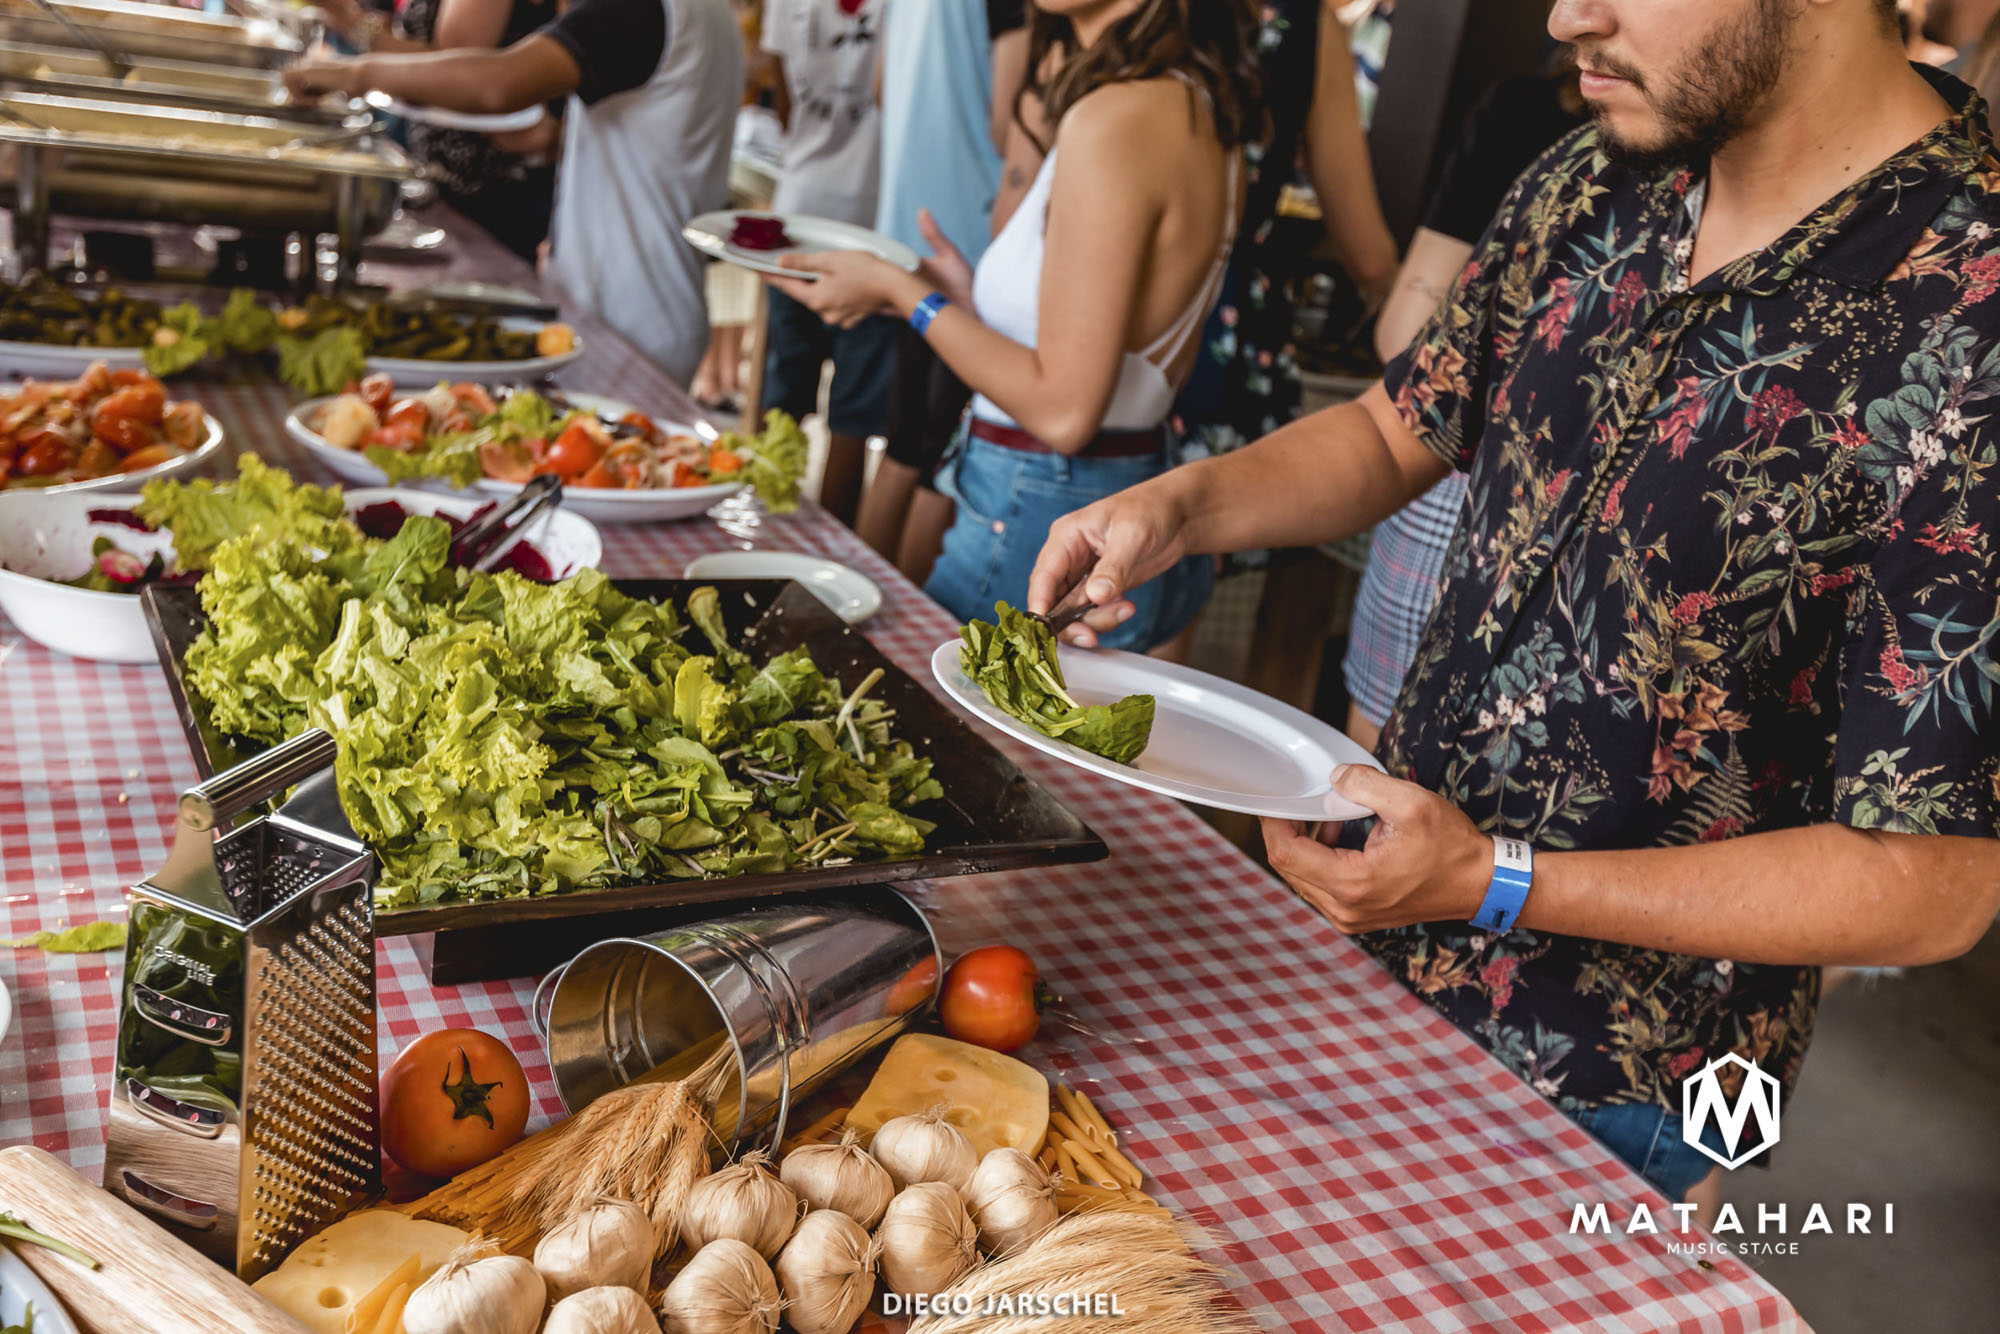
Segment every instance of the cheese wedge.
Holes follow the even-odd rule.
[[[1041,1150],[1048,1129],[1049,1093],[1047,1078],[1031,1067],[1006,1055],[939,1036],[911,1033],[898,1039],[890,1048],[873,1080],[851,1110],[846,1121],[867,1139],[887,1120],[944,1105],[945,1119],[964,1132],[981,1157],[995,1148],[1010,1146],[1032,1156]]]
[[[353,1306],[348,1315],[343,1334],[373,1334],[382,1323],[383,1311],[398,1290],[408,1293],[423,1278],[422,1256],[413,1253]]]
[[[370,1209],[346,1217],[301,1244],[279,1267],[252,1285],[254,1290],[318,1334],[348,1334],[350,1315],[392,1275],[404,1272],[411,1257],[418,1258],[418,1283],[442,1265],[451,1252],[471,1239],[467,1232],[444,1224],[414,1219],[389,1209]],[[371,1324],[355,1326],[373,1333]]]

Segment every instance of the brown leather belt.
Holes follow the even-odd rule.
[[[1154,456],[1164,451],[1165,428],[1157,426],[1145,430],[1101,431],[1074,456],[1097,458]],[[1035,454],[1061,453],[1026,431],[973,417],[968,430],[971,436],[1013,451]]]

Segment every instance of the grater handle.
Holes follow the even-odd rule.
[[[211,830],[333,764],[336,751],[334,739],[325,730],[311,728],[183,793],[180,802],[180,818],[185,825],[199,831]]]

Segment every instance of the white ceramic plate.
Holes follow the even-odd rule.
[[[540,103],[516,112],[497,114],[468,113],[409,103],[376,90],[365,95],[363,100],[371,107],[388,115],[410,121],[426,123],[443,128],[493,134],[515,132],[527,129],[539,123],[547,113]]]
[[[696,517],[743,488],[739,483],[705,487],[620,490],[576,487],[565,488],[562,510],[604,523],[629,523],[677,520]],[[314,428],[330,398],[318,398],[299,405],[285,420],[286,431],[316,458],[349,482],[381,486],[388,479],[363,454],[331,445]],[[633,409],[627,402],[587,393],[565,393],[565,397],[575,406],[615,420]],[[481,478],[473,488],[488,495],[511,498],[521,484]],[[663,429],[690,432],[710,439],[716,434],[711,427],[661,421]]]
[[[0,490],[0,495],[56,495],[126,489],[141,485],[150,480],[196,470],[215,455],[223,443],[224,433],[220,423],[211,416],[206,418],[207,435],[202,444],[182,456],[148,468],[126,473],[116,473],[100,478],[46,487],[18,487]]]
[[[121,548],[147,558],[156,551],[172,559],[173,547],[169,533],[150,533],[117,524],[91,522],[87,514],[94,509],[129,509],[140,501],[138,493],[98,493],[58,496],[43,492],[0,493],[0,608],[26,638],[73,657],[112,662],[151,663],[157,656],[138,596],[70,587],[54,580],[76,577],[88,568],[90,543],[99,535],[112,537]],[[602,550],[600,534],[587,519],[560,509],[526,539],[546,557],[558,579],[600,562]],[[350,511],[380,500],[398,500],[410,513],[447,513],[461,518],[488,502],[485,497],[441,495],[404,488],[347,490],[343,500]]]
[[[563,505],[536,525],[523,539],[542,552],[557,580],[599,564],[602,556],[601,536],[590,520],[570,511],[567,491]],[[487,497],[441,494],[407,488],[360,488],[344,492],[344,507],[351,512],[382,501],[396,501],[412,514],[444,514],[461,520],[491,501]]]
[[[933,674],[951,697],[985,723],[1048,754],[1117,781],[1203,806],[1305,822],[1359,818],[1373,813],[1332,792],[1330,772],[1342,763],[1380,764],[1345,734],[1309,714],[1225,679],[1139,654],[1059,646],[1059,658],[1069,692],[1083,704],[1105,704],[1129,694],[1153,694],[1157,704],[1149,746],[1134,765],[1119,764],[1034,730],[993,706],[959,666],[960,639],[939,646],[932,658]]]
[[[144,369],[143,349],[92,347],[0,339],[0,372],[16,372],[37,378],[75,379],[94,362],[103,361],[112,369]]]
[[[34,1334],[78,1334],[78,1329],[54,1294],[6,1244],[0,1242],[0,1327],[11,1327],[25,1322],[27,1308],[32,1305]],[[0,1002],[4,1002],[5,990],[0,986]]]
[[[570,351],[554,356],[539,356],[516,360],[486,361],[455,361],[371,356],[365,361],[366,372],[388,374],[400,384],[428,387],[440,381],[520,381],[548,374],[577,360],[584,352],[584,342],[579,337]],[[545,322],[523,316],[503,316],[496,321],[505,328],[527,331],[539,330]]]
[[[682,572],[687,579],[785,579],[798,581],[848,624],[859,624],[875,614],[882,605],[881,589],[861,573],[824,557],[807,554],[777,551],[727,551],[707,554],[689,563]]]
[[[860,249],[912,273],[919,267],[919,257],[908,246],[885,235],[852,224],[801,214],[748,210],[723,210],[700,215],[683,226],[683,237],[703,253],[758,272],[811,278],[783,268],[776,261],[784,255]],[[738,217],[780,217],[792,245],[784,250],[750,251],[733,245],[728,241]]]
[[[11,997],[4,980],[0,978],[0,1045],[3,1045],[11,1023]]]

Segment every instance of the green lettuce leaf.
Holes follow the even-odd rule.
[[[126,943],[127,929],[123,922],[94,921],[52,931],[44,930],[22,938],[0,938],[0,945],[16,949],[35,948],[58,953],[99,953],[122,949]]]
[[[152,336],[143,349],[143,360],[148,371],[157,377],[166,378],[188,370],[222,348],[215,322],[203,316],[198,308],[191,303],[184,302],[164,311]]]
[[[367,347],[361,332],[347,324],[326,327],[308,337],[287,333],[276,333],[272,344],[279,353],[279,377],[305,397],[318,397],[337,393],[366,374]]]
[[[996,606],[996,624],[973,620],[961,628],[960,666],[994,706],[1043,733],[1119,763],[1129,764],[1145,752],[1156,711],[1154,696],[1129,695],[1112,704],[1085,706],[1068,694],[1056,650],[1056,641],[1044,623],[1000,601]]]
[[[738,454],[744,461],[743,480],[752,487],[766,508],[773,513],[786,513],[797,509],[800,497],[800,484],[806,469],[808,454],[807,438],[795,419],[780,410],[772,409],[765,413],[764,429],[754,437],[728,433],[718,442],[720,446]]]
[[[360,540],[359,531],[345,519],[340,490],[295,482],[287,472],[266,466],[254,453],[239,458],[237,479],[218,483],[204,478],[184,483],[167,478],[145,484],[134,512],[149,524],[172,532],[179,565],[184,569],[205,570],[215,549],[229,539],[261,530],[268,540],[294,542],[325,551],[346,550]]]
[[[222,344],[230,351],[252,355],[264,352],[278,336],[277,314],[264,304],[253,289],[239,288],[233,290],[216,322],[216,329]]]
[[[445,480],[462,489],[471,487],[485,475],[479,449],[494,438],[490,431],[484,429],[432,435],[416,450],[405,452],[379,445],[367,446],[363,452],[368,461],[383,471],[390,484],[433,478]]]

